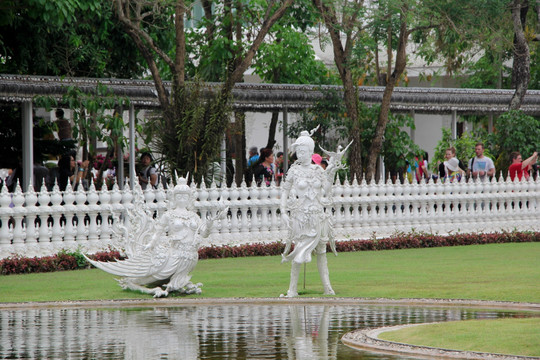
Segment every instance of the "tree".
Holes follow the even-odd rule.
[[[515,89],[515,92],[509,104],[509,110],[517,110],[520,108],[527,90],[530,78],[530,55],[528,43],[524,33],[529,5],[529,0],[514,0],[512,4],[512,15],[514,35],[514,39],[512,79],[512,84]]]
[[[353,142],[349,151],[349,163],[351,176],[362,177],[362,154],[361,145],[362,141],[361,136],[362,129],[358,120],[358,98],[356,90],[356,84],[353,78],[353,72],[350,64],[350,60],[354,44],[362,29],[361,22],[365,11],[362,0],[357,0],[344,2],[340,2],[317,0],[313,0],[314,5],[320,13],[328,31],[333,48],[334,56],[334,61],[343,85],[345,105],[347,112],[347,116],[351,124],[350,131],[350,138]]]
[[[317,144],[326,149],[335,149],[338,144],[344,144],[350,132],[350,123],[346,117],[346,111],[343,100],[338,92],[330,91],[325,93],[323,98],[315,103],[313,107],[303,112],[300,120],[290,125],[288,136],[297,137],[303,129],[311,129],[320,126],[313,136]],[[420,150],[414,143],[407,132],[403,130],[404,126],[414,128],[414,121],[410,116],[399,114],[389,114],[390,120],[386,129],[381,153],[384,157],[385,166],[391,174],[395,174],[406,167],[407,163],[414,163],[415,156],[419,154]],[[380,111],[380,106],[369,107],[364,104],[359,105],[359,121],[363,130],[362,143],[360,144],[364,158],[361,160],[366,161]]]
[[[344,87],[344,95],[348,116],[351,122],[351,138],[354,142],[349,156],[351,174],[359,177],[363,171],[362,157],[360,144],[362,129],[358,119],[358,101],[356,85],[364,82],[366,76],[354,71],[354,55],[363,52],[358,50],[358,46],[363,48],[365,44],[358,45],[360,39],[368,39],[368,49],[376,54],[374,58],[378,74],[377,79],[381,79],[385,88],[377,124],[370,148],[366,169],[366,176],[368,180],[375,176],[377,159],[382,149],[383,136],[389,121],[390,103],[393,91],[398,84],[405,70],[407,61],[406,54],[407,45],[410,35],[419,31],[427,31],[435,27],[439,18],[433,10],[434,3],[430,1],[431,7],[425,1],[409,0],[380,0],[365,5],[363,1],[355,1],[345,2],[313,0],[326,24],[334,49],[334,59]],[[387,70],[385,75],[379,74],[379,61],[378,50],[381,42],[387,48]],[[371,34],[371,40],[365,33]]]
[[[535,151],[539,151],[540,147],[540,139],[538,135],[540,132],[540,119],[527,115],[520,110],[511,110],[503,114],[497,119],[496,131],[489,135],[489,145],[492,153],[496,155],[496,168],[505,175],[510,164],[509,156],[512,151],[519,151],[522,155],[524,159],[529,157]]]
[[[273,28],[268,37],[272,40],[262,44],[253,64],[255,71],[265,82],[288,84],[337,84],[337,78],[320,60],[316,59],[312,43],[314,26],[318,20],[316,12],[312,5],[310,0],[304,0],[295,2],[288,13]],[[275,141],[275,134],[279,116],[279,112],[273,112],[268,133],[267,148],[273,148]]]
[[[246,40],[232,24],[241,24],[241,16],[245,16],[244,3],[240,1],[227,1],[215,9],[216,15],[205,11],[206,21],[211,17],[215,24],[223,25],[222,29],[226,29],[225,37],[215,36],[214,27],[208,27],[204,37],[214,46],[221,45],[225,49],[227,67],[222,71],[218,70],[219,76],[224,75],[223,85],[214,94],[213,99],[205,99],[204,95],[194,99],[191,94],[198,92],[202,95],[203,89],[186,85],[186,63],[188,46],[184,21],[191,3],[183,0],[171,1],[115,0],[115,8],[119,20],[145,59],[156,86],[157,94],[163,113],[163,125],[172,135],[167,139],[168,146],[164,150],[171,160],[171,165],[183,174],[190,172],[199,183],[208,165],[218,153],[227,124],[230,111],[229,107],[232,88],[240,81],[270,29],[283,15],[293,1],[287,0],[280,3],[271,2],[257,4],[253,10],[265,9],[256,13],[260,20],[248,47],[244,50]],[[170,56],[167,48],[163,49],[154,38],[152,18],[167,17],[174,20],[174,42],[171,50],[175,57]],[[168,93],[164,85],[164,72],[158,67],[158,61],[163,61],[172,77],[172,94]],[[203,9],[211,8],[212,2],[203,2]],[[206,59],[201,57],[201,63],[206,63]]]

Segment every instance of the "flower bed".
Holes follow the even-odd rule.
[[[501,232],[503,233],[479,234],[457,234],[444,236],[418,233],[398,234],[392,237],[380,239],[340,241],[336,243],[336,250],[340,252],[371,251],[416,248],[421,248],[486,244],[521,242],[540,242],[540,232]],[[29,258],[16,256],[0,260],[0,274],[3,275],[83,269],[91,266],[80,252],[70,252],[62,251],[56,255],[39,258]],[[279,255],[284,251],[285,243],[280,242],[265,244],[260,243],[236,246],[212,246],[199,249],[199,259],[257,256],[272,256]],[[94,254],[89,257],[101,261],[111,261],[122,258],[118,251],[108,251]]]

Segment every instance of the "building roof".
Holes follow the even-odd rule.
[[[20,102],[33,100],[35,96],[50,96],[60,101],[70,86],[75,86],[88,93],[94,93],[98,84],[106,85],[115,95],[128,97],[136,108],[154,108],[159,106],[157,94],[152,80],[73,78],[0,74],[0,102]],[[391,110],[395,112],[407,112],[447,114],[455,111],[459,114],[499,114],[507,111],[509,102],[515,91],[502,89],[483,89],[396,87],[392,96]],[[336,86],[238,83],[233,90],[234,107],[238,110],[258,112],[279,111],[286,109],[292,112],[297,112],[309,107],[317,100],[323,98],[326,90],[342,91],[342,87]],[[360,86],[358,90],[359,101],[369,104],[381,104],[384,87]],[[524,99],[521,109],[530,115],[540,115],[540,90],[529,90]],[[205,83],[208,93],[218,90],[220,83]],[[172,84],[168,81],[165,86],[170,90]]]

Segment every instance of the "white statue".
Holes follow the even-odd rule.
[[[280,209],[282,219],[289,229],[289,234],[285,250],[282,256],[282,262],[292,261],[290,284],[287,294],[280,296],[293,297],[298,296],[297,287],[301,264],[310,262],[313,251],[317,256],[317,264],[325,295],[335,295],[330,282],[326,254],[326,247],[328,242],[334,254],[337,255],[333,236],[331,207],[332,203],[332,196],[331,192],[335,174],[337,170],[344,167],[341,163],[341,159],[346,149],[342,151],[340,146],[335,154],[322,150],[330,156],[326,170],[311,162],[314,151],[314,142],[311,136],[316,129],[310,133],[302,131],[300,136],[291,147],[291,151],[296,152],[297,159],[292,165],[286,174],[285,180],[281,186],[281,205]],[[290,252],[292,243],[294,243],[294,250]]]
[[[226,214],[226,209],[218,211],[215,217],[204,221],[191,209],[193,192],[188,185],[185,178],[179,178],[173,190],[173,199],[169,202],[170,208],[155,219],[147,208],[140,186],[136,185],[134,209],[128,212],[128,226],[118,225],[120,221],[116,218],[115,225],[123,231],[114,230],[118,237],[113,246],[124,252],[128,259],[112,262],[100,262],[86,259],[92,264],[98,268],[114,275],[122,276],[118,280],[122,288],[140,291],[159,297],[165,296],[174,291],[189,294],[195,293],[200,295],[202,283],[194,284],[190,281],[191,277],[190,273],[198,263],[198,250],[201,238],[209,235],[213,221]]]

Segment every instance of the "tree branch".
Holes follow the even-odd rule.
[[[117,14],[118,18],[122,24],[141,40],[140,43],[144,45],[150,49],[154,52],[160,57],[172,68],[174,68],[175,64],[169,56],[158,47],[155,44],[152,38],[145,31],[141,29],[140,22],[142,19],[140,11],[141,11],[141,4],[137,0],[136,4],[135,21],[129,15],[129,6],[130,0],[115,0],[117,5]],[[128,9],[127,13],[122,5],[125,5]]]

